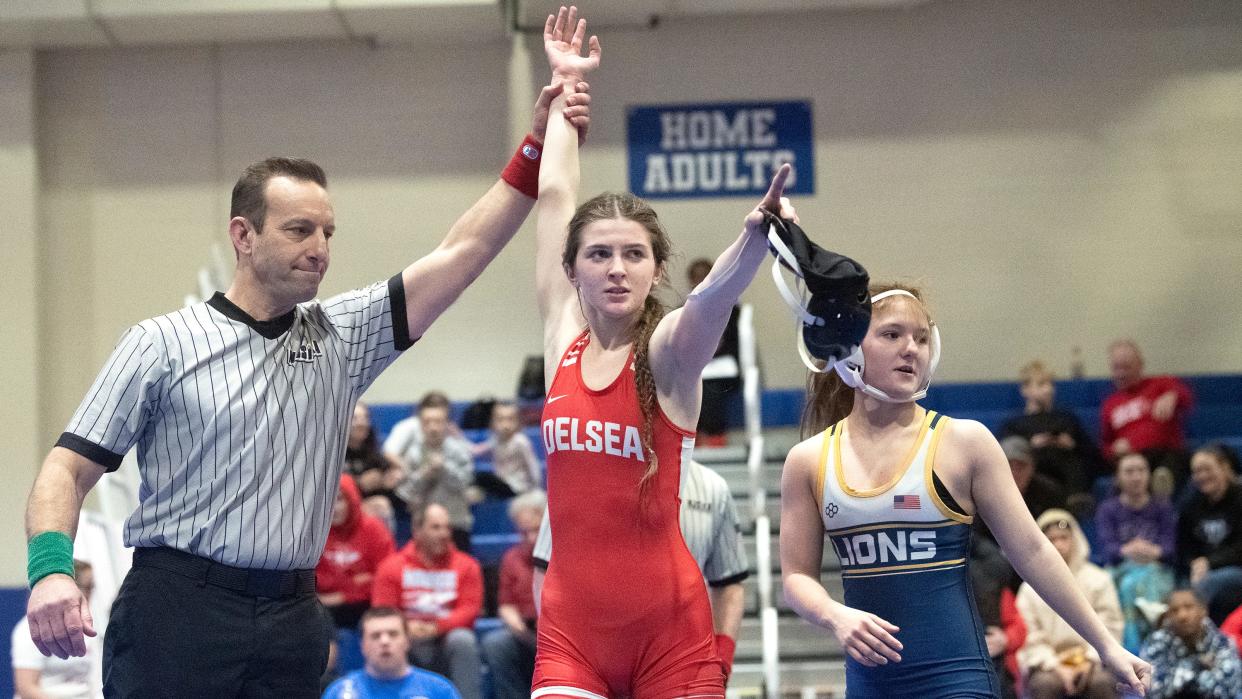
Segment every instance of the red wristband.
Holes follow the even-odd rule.
[[[725,634],[716,634],[715,639],[717,652],[725,668],[726,678],[731,675],[732,668],[736,647],[736,641],[731,637]]]
[[[538,198],[538,177],[541,158],[542,144],[532,135],[528,134],[501,174],[501,179],[520,192],[534,199]]]

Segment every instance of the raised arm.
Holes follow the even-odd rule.
[[[697,417],[699,387],[702,371],[714,354],[727,324],[731,310],[765,258],[767,228],[763,222],[763,212],[768,211],[793,220],[798,219],[791,205],[782,195],[791,168],[786,163],[776,171],[765,196],[745,218],[742,233],[716,260],[709,275],[691,292],[684,305],[665,316],[655,330],[650,341],[651,363],[658,387],[672,387],[673,405],[664,405],[679,424],[692,424]],[[692,405],[678,405],[684,395]],[[674,412],[682,413],[680,422]],[[685,414],[688,408],[694,415]]]
[[[873,614],[848,607],[832,599],[822,584],[820,576],[824,544],[824,529],[814,488],[818,466],[819,438],[813,438],[796,445],[788,455],[782,475],[781,502],[780,561],[785,598],[793,610],[806,621],[833,632],[851,658],[865,666],[875,666],[900,661],[901,643],[892,635],[899,631],[897,627]]]
[[[106,471],[104,466],[64,447],[54,447],[46,459],[35,481],[28,501],[26,513],[26,531],[28,540],[41,539],[31,547],[32,558],[46,560],[36,552],[49,545],[49,538],[63,540],[59,535],[67,536],[70,542],[74,539],[84,498]],[[27,608],[31,637],[42,654],[60,657],[83,656],[86,652],[84,635],[95,636],[92,617],[87,600],[73,579],[71,564],[68,571],[48,574],[36,581],[32,589]],[[32,560],[31,571],[40,567],[40,560]]]
[[[558,91],[549,85],[542,90],[534,108],[531,136],[522,144],[506,172],[490,189],[453,224],[447,236],[436,249],[407,267],[402,273],[409,338],[415,341],[439,317],[482,272],[516,233],[535,203],[535,172],[539,169],[540,147],[549,119],[549,107]],[[589,124],[589,95],[586,85],[574,80],[564,103],[558,110],[554,125],[579,138],[584,138]]]
[[[1038,528],[1026,509],[1000,446],[983,425],[974,421],[960,420],[953,423],[950,433],[966,454],[971,466],[971,499],[1018,573],[1051,608],[1071,625],[1099,654],[1104,665],[1120,684],[1141,696],[1150,682],[1151,666],[1125,650],[1090,606],[1061,556]]]
[[[536,287],[539,310],[544,323],[545,361],[556,361],[557,355],[586,323],[576,302],[576,293],[569,281],[561,261],[568,224],[576,207],[580,176],[578,153],[579,139],[560,116],[575,93],[575,86],[600,63],[601,48],[597,37],[590,36],[588,56],[581,56],[586,27],[585,20],[576,20],[576,9],[561,7],[557,15],[548,17],[544,28],[544,49],[553,70],[553,86],[564,91],[553,97],[539,176],[539,198],[536,220]],[[547,380],[551,381],[554,372],[547,372]]]

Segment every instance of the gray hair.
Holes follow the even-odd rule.
[[[508,516],[513,520],[521,511],[536,511],[542,515],[547,506],[547,497],[544,491],[537,489],[532,489],[513,498],[508,507]]]

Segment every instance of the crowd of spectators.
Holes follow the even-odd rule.
[[[1076,413],[1056,406],[1054,376],[1038,361],[1027,364],[1019,373],[1024,412],[1002,423],[999,435],[1017,486],[1031,514],[1066,561],[1099,615],[1127,648],[1146,657],[1158,670],[1150,697],[1242,697],[1237,644],[1224,629],[1242,628],[1242,490],[1239,484],[1237,455],[1223,443],[1213,442],[1188,450],[1185,423],[1195,399],[1187,384],[1171,376],[1145,376],[1141,350],[1131,339],[1110,344],[1108,356],[1114,391],[1100,405],[1098,447]],[[1059,619],[1018,577],[979,522],[971,562],[977,604],[1005,696],[1052,697],[1113,697],[1112,681],[1097,671],[1091,648]],[[1006,612],[1015,586],[1018,616]],[[1078,522],[1090,524],[1092,546]]]

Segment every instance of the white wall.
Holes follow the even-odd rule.
[[[665,22],[658,29],[603,32],[604,66],[593,80],[593,130],[584,157],[583,194],[626,187],[624,111],[628,104],[809,98],[815,106],[817,196],[796,202],[806,228],[822,243],[857,257],[878,277],[923,280],[942,324],[946,347],[941,376],[954,380],[1009,378],[1025,359],[1039,355],[1064,372],[1072,345],[1083,346],[1089,373],[1104,373],[1103,346],[1116,335],[1134,335],[1145,346],[1151,369],[1184,373],[1242,370],[1242,326],[1233,310],[1242,258],[1242,11],[1234,2],[1198,2],[1174,15],[1168,3],[991,2],[960,0],[907,10]],[[459,213],[493,181],[527,115],[508,104],[511,93],[532,100],[544,67],[536,42],[524,39],[536,77],[510,65],[512,48],[502,43],[446,49],[313,44],[40,52],[36,88],[41,226],[33,285],[41,290],[39,437],[47,445],[57,435],[124,327],[177,306],[213,241],[226,245],[227,191],[248,162],[276,153],[312,157],[328,169],[340,230],[324,295],[391,274],[436,243]],[[458,304],[369,393],[374,401],[410,400],[429,388],[443,388],[456,398],[512,392],[522,355],[539,351],[529,225]],[[718,251],[737,234],[749,198],[656,203],[682,253],[672,277],[681,283],[685,261]],[[787,314],[765,276],[744,297],[757,306],[768,386],[801,385]]]
[[[4,396],[0,403],[0,468],[5,469],[5,487],[0,489],[0,532],[12,534],[3,540],[22,541],[25,496],[33,480],[34,470],[31,466],[43,457],[37,418],[42,396],[38,379],[40,318],[36,275],[31,272],[37,268],[37,217],[38,203],[33,91],[35,58],[31,51],[0,51],[0,212],[0,239],[5,255],[5,272],[0,275],[0,294],[4,299],[0,337],[0,381]],[[0,545],[0,586],[19,584],[25,580],[25,547]]]

